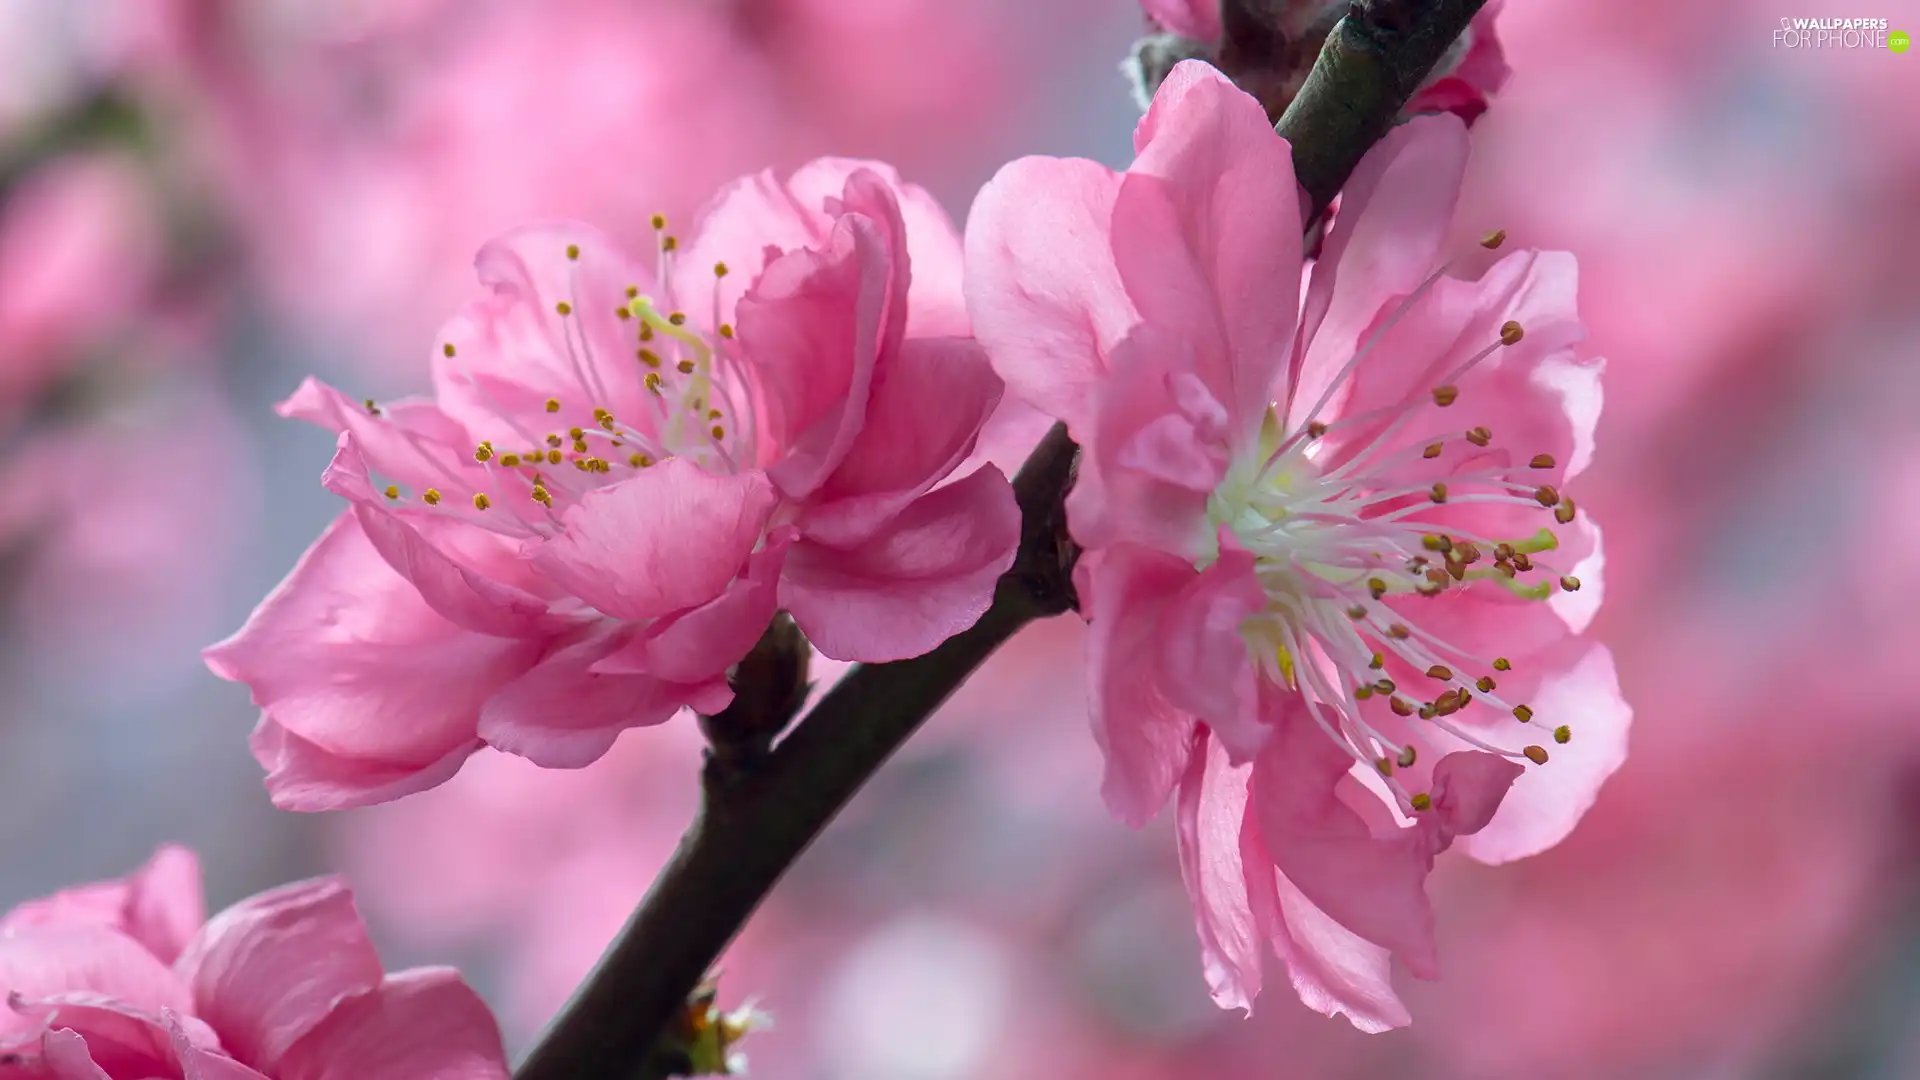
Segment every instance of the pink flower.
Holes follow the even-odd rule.
[[[0,986],[7,991],[7,1008],[0,1012],[0,1076],[10,1080],[349,1080],[480,1080],[508,1076],[498,1028],[483,1002],[451,968],[422,968],[386,975],[342,881],[323,877],[252,896],[206,921],[195,855],[167,846],[128,879],[78,887],[16,908],[0,920]]]
[[[1308,1004],[1372,1030],[1407,1022],[1388,980],[1389,953],[1425,978],[1437,971],[1424,879],[1435,855],[1454,844],[1491,863],[1546,849],[1567,833],[1622,758],[1628,719],[1607,650],[1580,637],[1599,603],[1600,534],[1561,490],[1589,462],[1601,364],[1576,361],[1575,264],[1565,254],[1515,252],[1471,282],[1436,268],[1468,152],[1464,124],[1452,117],[1421,118],[1396,130],[1361,163],[1302,295],[1301,230],[1289,153],[1255,102],[1202,63],[1176,67],[1135,134],[1136,162],[1121,175],[1089,161],[1031,158],[1009,165],[981,193],[968,224],[968,301],[978,335],[1013,392],[1065,421],[1083,450],[1068,521],[1085,553],[1075,576],[1090,630],[1090,712],[1108,763],[1103,789],[1114,812],[1137,826],[1179,791],[1182,854],[1216,1001],[1245,1007],[1260,988],[1259,943],[1271,941]]]
[[[782,182],[767,172],[725,188],[687,250],[663,233],[654,268],[632,260],[608,237],[576,223],[524,228],[486,246],[477,265],[490,294],[449,322],[435,343],[436,399],[364,405],[310,379],[281,409],[342,434],[324,485],[353,502],[236,636],[206,654],[220,676],[249,684],[264,713],[253,742],[279,806],[316,810],[383,801],[445,781],[483,743],[552,767],[582,767],[603,755],[622,729],[665,721],[684,705],[712,713],[732,698],[724,673],[755,642],[778,607],[790,611],[819,650],[840,660],[887,661],[926,652],[982,615],[1017,543],[1018,513],[1003,473],[989,464],[958,474],[1003,389],[967,329],[958,283],[959,237],[928,195],[876,164],[825,158]]]
[[[1470,124],[1486,111],[1488,100],[1503,88],[1511,75],[1494,24],[1504,0],[1489,0],[1405,107],[1404,115],[1451,112]],[[1223,32],[1219,0],[1140,0],[1147,17],[1168,32],[1205,43],[1217,43]],[[1290,25],[1308,26],[1334,16],[1347,6],[1343,1],[1318,3],[1319,11],[1290,12],[1282,16]],[[1288,6],[1307,9],[1317,6],[1309,0],[1301,0]]]

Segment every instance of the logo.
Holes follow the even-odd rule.
[[[1772,32],[1772,47],[1794,49],[1885,49],[1897,53],[1905,52],[1912,41],[1906,31],[1890,31],[1887,18],[1799,18],[1781,17],[1779,27]]]

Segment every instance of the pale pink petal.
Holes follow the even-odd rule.
[[[269,1073],[276,1073],[282,1056],[342,999],[380,986],[383,969],[347,886],[338,878],[321,878],[276,888],[245,899],[213,917],[176,966],[180,974],[193,988],[197,1015],[219,1032],[225,1049],[242,1062]]]
[[[530,670],[492,695],[479,715],[478,735],[494,748],[521,756],[545,768],[582,768],[603,757],[623,730],[665,722],[685,703],[686,689],[646,675],[600,674],[594,667],[627,642],[628,632],[618,629],[595,633],[555,651]]]
[[[277,1074],[279,1080],[507,1080],[508,1070],[498,1025],[484,1003],[451,968],[423,968],[388,976],[376,989],[343,1000],[287,1052]]]
[[[1222,35],[1220,0],[1141,0],[1141,6],[1149,17],[1167,31],[1203,42],[1214,42]]]
[[[431,610],[412,586],[389,568],[350,513],[335,520],[237,634],[205,651],[205,659],[216,675],[250,685],[253,700],[282,728],[334,756],[426,769],[472,744],[480,703],[539,659],[543,643],[490,637],[462,629]]]
[[[912,263],[907,332],[910,337],[964,335],[968,332],[961,286],[961,238],[942,206],[923,188],[903,181],[892,166],[880,161],[827,157],[808,162],[782,183],[771,170],[743,177],[724,187],[701,213],[698,232],[676,272],[676,292],[694,315],[706,318],[713,300],[707,295],[717,287],[710,268],[724,262],[730,273],[717,284],[722,322],[730,319],[739,297],[765,267],[768,250],[783,251],[823,246],[836,215],[827,208],[842,197],[850,177],[857,172],[869,173],[889,189],[897,202]]]
[[[375,805],[430,789],[451,779],[470,756],[484,745],[477,736],[449,749],[439,760],[421,764],[336,754],[287,730],[264,713],[249,739],[249,748],[267,773],[265,784],[273,804],[284,811],[317,812]]]
[[[790,552],[782,579],[780,600],[819,651],[833,659],[883,662],[919,655],[977,622],[990,604],[998,577],[1011,566],[1020,531],[1019,511],[1004,475],[986,465],[967,478],[928,493],[905,508],[880,532],[855,548],[835,548],[803,539]]]
[[[389,480],[413,487],[447,486],[449,469],[484,473],[470,457],[475,442],[463,426],[433,402],[404,400],[378,404],[379,415],[373,414],[365,401],[352,399],[336,389],[309,376],[276,410],[281,416],[303,420],[339,434],[351,434],[360,455],[356,464]]]
[[[1267,599],[1255,576],[1254,557],[1243,550],[1229,549],[1184,587],[1157,620],[1164,644],[1161,665],[1163,689],[1170,704],[1206,723],[1223,752],[1235,766],[1249,761],[1265,742],[1270,732],[1261,719],[1257,685],[1259,676],[1249,659],[1240,628],[1247,618],[1264,608]]]
[[[1445,754],[1432,770],[1430,812],[1422,813],[1418,824],[1435,836],[1434,850],[1436,854],[1450,846],[1456,837],[1472,835],[1485,827],[1493,818],[1511,786],[1524,773],[1521,765],[1506,757],[1479,750],[1465,750]]]
[[[876,374],[865,422],[845,460],[815,493],[799,524],[810,540],[846,548],[868,539],[902,509],[936,485],[973,452],[979,431],[1000,401],[1003,388],[976,342],[963,338],[907,339]]]
[[[0,936],[19,933],[30,927],[88,925],[117,930],[143,945],[162,963],[171,963],[202,923],[205,915],[198,858],[191,850],[174,845],[162,845],[146,863],[124,879],[74,887],[40,900],[25,902],[0,917]]]
[[[1464,125],[1454,117],[1420,117],[1394,129],[1365,155],[1342,191],[1340,206],[1312,272],[1301,316],[1301,330],[1292,362],[1294,374],[1289,426],[1298,426],[1361,347],[1383,304],[1413,292],[1435,267],[1448,233],[1466,165],[1468,142]],[[1425,393],[1429,386],[1405,386],[1403,393]]]
[[[1302,226],[1289,145],[1274,132],[1261,105],[1205,62],[1186,61],[1173,68],[1135,132],[1136,159],[1124,179],[1113,209],[1112,245],[1122,280],[1142,319],[1187,344],[1196,373],[1228,413],[1228,440],[1235,449],[1251,446],[1275,396],[1296,322]]]
[[[1086,160],[1028,157],[1005,166],[980,191],[967,218],[965,292],[973,330],[1010,392],[1048,414],[1066,421],[1080,438],[1094,387],[1107,370],[1109,354],[1140,319],[1123,285],[1109,245],[1120,176],[1098,163]]]
[[[843,461],[864,419],[875,365],[882,351],[894,344],[883,340],[889,310],[904,300],[905,277],[891,261],[888,237],[881,224],[860,214],[839,218],[824,248],[792,251],[771,262],[738,305],[738,342],[761,386],[765,408],[763,430],[781,457],[770,465],[770,475],[788,497],[798,499],[808,495]]]
[[[1275,872],[1277,904],[1285,931],[1275,939],[1276,951],[1287,965],[1294,990],[1305,1006],[1328,1016],[1345,1014],[1355,1028],[1371,1034],[1409,1025],[1412,1017],[1392,987],[1392,952],[1357,935],[1319,909],[1284,876]]]
[[[268,1080],[262,1074],[240,1063],[220,1050],[210,1048],[206,1042],[190,1031],[190,1027],[201,1027],[198,1021],[180,1017],[168,1011],[162,1014],[163,1024],[167,1032],[181,1080]]]
[[[476,272],[489,293],[450,320],[435,339],[433,359],[437,400],[467,425],[470,439],[497,441],[503,449],[520,446],[530,432],[595,425],[594,409],[603,408],[639,424],[655,414],[634,365],[633,323],[617,315],[627,304],[629,287],[644,295],[656,286],[651,273],[599,229],[577,222],[553,222],[519,227],[488,242],[476,257]],[[561,403],[557,413],[546,410],[549,396]]]
[[[719,595],[740,570],[760,538],[778,497],[764,474],[754,471],[732,474],[709,473],[687,459],[675,458],[636,472],[618,484],[590,492],[562,516],[563,532],[530,548],[530,558],[540,570],[607,615],[629,620],[656,618],[703,604]]]
[[[192,1002],[186,986],[140,943],[118,931],[101,925],[28,926],[0,937],[0,999],[12,995],[30,1007],[83,995],[89,1002],[118,1012],[156,1018],[161,1008],[188,1009]],[[0,1008],[0,1037],[37,1026],[14,1009]]]
[[[1254,764],[1252,799],[1260,827],[1278,870],[1318,908],[1354,933],[1397,954],[1414,974],[1432,978],[1438,970],[1432,916],[1423,883],[1432,863],[1432,852],[1418,829],[1404,829],[1391,836],[1375,838],[1364,819],[1336,795],[1336,788],[1355,762],[1308,718],[1292,708]]]
[[[1162,690],[1159,658],[1164,647],[1157,621],[1166,607],[1197,574],[1184,560],[1133,544],[1084,553],[1073,575],[1084,615],[1088,622],[1089,715],[1107,766],[1101,789],[1110,811],[1133,828],[1143,826],[1165,804],[1188,765],[1195,719],[1170,704]]]
[[[43,1037],[41,1047],[43,1065],[52,1080],[113,1080],[109,1073],[94,1062],[85,1039],[81,1034],[70,1029],[49,1030]]]
[[[1593,804],[1602,785],[1625,761],[1632,710],[1622,696],[1612,658],[1605,646],[1589,645],[1576,649],[1545,678],[1532,699],[1536,714],[1567,725],[1572,734],[1568,744],[1545,743],[1551,755],[1548,766],[1528,768],[1512,785],[1501,808],[1486,827],[1457,841],[1462,851],[1482,862],[1497,864],[1538,853],[1559,843]]]
[[[725,672],[747,654],[765,632],[777,610],[781,572],[795,535],[792,526],[783,526],[770,533],[766,546],[749,557],[745,571],[717,598],[703,606],[658,623],[634,643],[640,647],[640,666],[631,669],[675,683],[697,685],[723,679]],[[623,669],[604,660],[594,665],[595,672],[618,673]],[[715,711],[703,705],[701,712]]]
[[[1194,906],[1206,980],[1214,1002],[1221,1007],[1249,1010],[1262,985],[1262,952],[1253,904],[1248,895],[1248,874],[1271,874],[1270,865],[1242,863],[1241,832],[1246,816],[1248,767],[1234,768],[1228,761],[1224,749],[1203,733],[1198,737],[1202,745],[1192,756],[1180,784],[1175,818],[1177,843],[1183,880]]]

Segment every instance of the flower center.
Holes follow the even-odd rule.
[[[1393,722],[1369,723],[1363,705],[1424,721],[1479,749],[1543,766],[1549,754],[1538,742],[1507,748],[1454,719],[1469,709],[1492,708],[1508,714],[1529,730],[1565,744],[1572,732],[1500,692],[1499,682],[1513,666],[1505,656],[1477,656],[1423,625],[1406,601],[1431,600],[1459,587],[1500,587],[1526,600],[1543,601],[1559,590],[1576,591],[1581,583],[1537,558],[1560,547],[1551,525],[1524,537],[1497,537],[1418,519],[1441,505],[1513,506],[1551,514],[1555,525],[1572,524],[1576,506],[1550,485],[1516,483],[1513,467],[1477,468],[1473,459],[1440,480],[1412,482],[1409,474],[1437,475],[1444,456],[1473,458],[1493,443],[1493,432],[1483,425],[1417,440],[1395,438],[1404,427],[1453,406],[1462,397],[1454,382],[1495,350],[1523,339],[1521,326],[1508,321],[1498,338],[1428,392],[1392,407],[1324,423],[1315,418],[1333,389],[1294,431],[1270,412],[1254,459],[1237,463],[1209,501],[1209,517],[1253,556],[1266,607],[1241,626],[1254,662],[1271,681],[1299,692],[1322,730],[1356,760],[1378,770],[1404,811],[1424,810],[1432,801],[1426,793],[1408,795],[1393,773],[1416,762],[1415,747],[1382,731]],[[1362,445],[1337,446],[1327,435],[1375,426],[1382,430]],[[1403,676],[1411,668],[1420,685],[1399,686],[1385,669],[1392,661]],[[1533,454],[1525,467],[1549,471],[1557,464],[1548,454]]]
[[[502,404],[483,380],[463,368],[455,344],[443,343],[440,349],[452,372],[478,395],[494,432],[467,451],[438,444],[402,427],[405,437],[446,484],[408,491],[396,483],[384,489],[388,500],[434,509],[509,535],[554,535],[565,508],[586,493],[673,457],[689,459],[707,470],[732,472],[754,464],[758,437],[751,394],[732,326],[721,321],[718,281],[729,273],[725,263],[716,263],[707,333],[680,308],[673,283],[679,244],[656,214],[658,299],[630,283],[611,311],[590,309],[581,282],[579,245],[566,246],[569,289],[553,306],[566,377],[540,405],[515,409]],[[607,356],[608,343],[624,339],[620,356]],[[382,417],[378,403],[367,401],[368,412]]]

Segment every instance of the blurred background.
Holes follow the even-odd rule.
[[[1512,80],[1479,124],[1461,238],[1504,226],[1519,244],[1575,251],[1593,351],[1610,358],[1598,456],[1578,495],[1606,530],[1606,599],[1599,621],[1637,714],[1630,759],[1569,843],[1499,871],[1446,859],[1433,880],[1446,978],[1405,984],[1415,1026],[1372,1037],[1303,1009],[1276,977],[1250,1019],[1211,1006],[1166,821],[1134,834],[1104,814],[1079,683],[1080,628],[1061,619],[1018,638],[875,781],[784,883],[725,962],[724,1001],[755,995],[778,1024],[749,1043],[754,1075],[779,1080],[1310,1078],[1762,1080],[1920,1077],[1920,698],[1910,683],[1920,626],[1920,53],[1773,47],[1781,16],[1881,17],[1920,33],[1920,1],[1523,0],[1500,16]],[[889,158],[962,217],[973,189],[1020,153],[1083,155],[1124,166],[1136,113],[1115,65],[1145,24],[1123,0],[0,0],[0,910],[65,884],[124,873],[167,839],[201,850],[214,905],[312,872],[349,872],[391,965],[459,963],[500,1012],[512,1048],[522,1048],[590,966],[669,852],[692,811],[699,744],[690,722],[630,733],[593,769],[551,774],[487,753],[445,787],[393,806],[316,818],[274,812],[244,741],[255,717],[243,690],[206,674],[197,650],[233,630],[339,508],[317,484],[332,438],[270,412],[307,372],[382,398],[423,386],[429,334],[471,291],[470,256],[489,235],[530,218],[567,214],[633,233],[656,210],[683,217],[726,178],[828,152]]]

